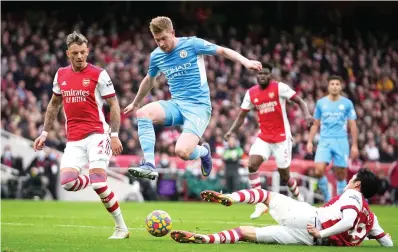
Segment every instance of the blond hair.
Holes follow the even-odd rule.
[[[171,19],[167,17],[163,16],[159,16],[157,17],[152,19],[149,26],[150,31],[154,34],[160,33],[163,31],[172,31],[173,29],[173,25]]]
[[[68,35],[66,41],[67,47],[69,47],[74,43],[81,45],[85,43],[87,44],[88,42],[87,38],[82,34],[75,31],[74,32]]]

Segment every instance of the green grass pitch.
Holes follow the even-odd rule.
[[[253,206],[245,205],[237,205],[227,208],[220,205],[207,203],[167,202],[159,202],[138,204],[134,203],[121,203],[123,214],[132,234],[129,240],[111,240],[106,239],[113,233],[113,221],[100,202],[92,203],[20,201],[1,201],[1,251],[25,251],[29,252],[42,251],[69,251],[93,251],[97,252],[108,251],[152,251],[243,251],[247,252],[254,251],[304,251],[308,252],[319,251],[397,251],[397,248],[381,248],[376,241],[366,241],[358,248],[317,247],[250,244],[246,243],[217,245],[179,244],[173,241],[169,235],[159,238],[151,236],[144,228],[145,219],[148,213],[157,209],[167,211],[171,216],[173,223],[173,229],[181,229],[205,233],[211,233],[243,225],[251,225],[258,226],[276,224],[270,216],[266,215],[255,221],[250,221],[249,216],[253,210]],[[396,247],[398,243],[398,208],[387,206],[370,206],[377,215],[381,224],[386,232],[390,233]]]

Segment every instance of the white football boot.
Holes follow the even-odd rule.
[[[119,228],[121,227],[117,227],[116,226],[115,231],[108,239],[124,239],[129,238],[130,234],[130,233],[127,229]]]
[[[268,207],[263,203],[257,203],[255,207],[255,210],[250,216],[251,219],[256,219],[260,217],[265,213],[268,211]]]

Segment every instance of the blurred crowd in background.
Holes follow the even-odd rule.
[[[344,80],[344,95],[353,101],[358,117],[360,159],[353,162],[376,161],[391,163],[398,159],[398,51],[394,39],[387,33],[379,33],[352,31],[348,39],[341,28],[331,31],[315,32],[304,26],[297,26],[287,32],[277,26],[248,25],[243,33],[232,20],[230,25],[210,8],[185,8],[181,5],[179,21],[174,24],[178,36],[192,36],[197,34],[211,42],[231,48],[251,59],[272,63],[274,78],[291,86],[307,103],[313,113],[316,100],[327,94],[327,76],[334,74],[341,75]],[[84,34],[88,38],[90,51],[89,62],[107,70],[113,81],[122,110],[132,101],[148,68],[149,55],[156,45],[149,31],[147,19],[141,19],[125,14],[107,14],[90,22],[78,17],[67,23],[54,11],[25,12],[23,16],[11,12],[2,14],[1,35],[1,128],[14,134],[33,140],[41,133],[46,109],[52,94],[53,78],[58,68],[67,65],[65,40],[67,35],[75,30]],[[256,84],[256,77],[240,65],[219,57],[205,57],[207,76],[210,88],[213,111],[211,120],[202,140],[209,142],[215,157],[223,158],[225,150],[231,148],[222,138],[237,116],[244,93],[250,87]],[[308,132],[305,121],[298,107],[290,103],[287,108],[294,142],[293,149],[293,158],[313,160],[313,155],[305,151]],[[119,135],[123,146],[123,154],[141,155],[135,117],[122,115]],[[182,129],[156,126],[157,143],[156,150],[157,155],[163,157],[164,165],[169,157],[174,155],[174,145]],[[254,141],[258,128],[255,115],[252,111],[238,133],[235,145],[242,149],[241,159],[247,157],[251,145]],[[46,145],[62,151],[65,147],[65,118],[61,112],[48,135]],[[145,103],[170,98],[166,79],[161,75],[156,86],[145,99]],[[3,151],[2,163],[6,159],[10,152]],[[105,115],[109,118],[109,109],[105,107]],[[51,161],[51,155],[46,157]]]

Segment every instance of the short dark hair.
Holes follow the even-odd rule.
[[[341,76],[337,75],[332,75],[328,77],[328,83],[332,80],[339,80],[342,85],[343,81],[343,78]]]
[[[272,73],[273,67],[270,63],[265,62],[267,63],[262,63],[262,68],[265,69],[269,69],[270,73],[271,71]]]
[[[360,181],[361,183],[361,188],[360,190],[364,197],[366,198],[370,198],[374,196],[379,190],[380,181],[379,180],[373,172],[368,169],[364,168],[361,168],[357,173],[354,181]]]

